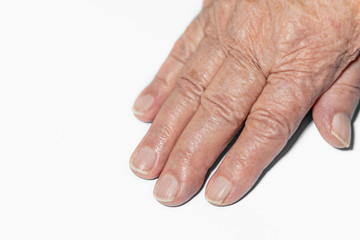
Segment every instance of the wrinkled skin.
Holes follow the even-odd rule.
[[[244,127],[239,137],[207,185],[205,194],[208,201],[215,205],[228,205],[240,199],[254,184],[264,169],[283,148],[306,114],[312,108],[314,120],[323,137],[334,147],[343,148],[350,146],[350,122],[359,99],[360,75],[360,62],[357,58],[360,50],[360,0],[321,1],[299,0],[215,0],[204,2],[204,8],[177,43],[152,83],[141,93],[134,106],[135,115],[141,120],[153,123],[148,132],[134,152],[129,164],[136,175],[148,179],[159,177],[154,190],[154,197],[163,204],[171,206],[179,205],[189,200],[201,187],[208,170],[236,133]]]

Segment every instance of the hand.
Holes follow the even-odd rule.
[[[152,83],[141,93],[134,106],[135,115],[141,120],[153,123],[146,135],[134,152],[130,165],[136,175],[148,179],[159,177],[154,190],[155,199],[168,206],[180,205],[190,199],[201,187],[208,170],[236,133],[244,127],[238,139],[208,183],[205,194],[208,201],[215,205],[228,205],[238,200],[250,189],[264,169],[282,149],[312,106],[313,118],[322,136],[333,146],[339,148],[349,147],[351,138],[351,119],[359,99],[360,91],[360,61],[357,57],[360,49],[360,0],[322,1],[298,1],[264,0],[260,1],[238,0],[207,0],[200,15],[194,20],[177,43]]]

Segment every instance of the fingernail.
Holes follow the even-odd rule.
[[[147,94],[142,96],[141,96],[136,100],[134,105],[133,107],[133,111],[135,115],[140,115],[144,114],[145,111],[149,109],[152,105],[154,101],[154,97],[149,94]]]
[[[211,184],[207,190],[205,196],[206,200],[215,205],[222,205],[225,199],[229,194],[231,190],[232,186],[231,182],[224,177],[222,176],[218,176]]]
[[[343,113],[339,113],[334,116],[332,123],[331,134],[335,137],[343,144],[346,149],[350,146],[351,136],[351,125],[349,117],[345,114]]]
[[[167,174],[160,178],[156,184],[154,191],[154,198],[161,202],[170,202],[174,200],[177,193],[179,184],[178,183],[175,177],[169,174]]]
[[[155,163],[156,157],[155,152],[149,147],[144,147],[137,153],[134,156],[131,160],[130,163],[130,167],[135,171],[142,174],[146,175],[150,172],[153,167]]]

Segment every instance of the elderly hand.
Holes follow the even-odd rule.
[[[307,112],[312,108],[313,118],[322,136],[334,147],[345,148],[349,146],[351,138],[351,119],[360,96],[360,61],[357,57],[360,49],[360,0],[318,1],[296,0],[215,0],[205,1],[203,10],[178,41],[154,80],[139,96],[134,106],[135,115],[142,121],[153,121],[152,126],[133,154],[130,165],[136,175],[148,179],[159,177],[154,190],[155,199],[168,206],[180,205],[190,199],[201,187],[208,170],[236,133],[244,127],[238,139],[208,183],[205,194],[208,201],[215,205],[228,205],[238,200],[250,189],[264,169],[283,148]]]

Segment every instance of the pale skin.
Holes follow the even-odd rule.
[[[137,176],[147,179],[159,178],[154,189],[154,197],[163,204],[170,206],[182,205],[198,192],[202,185],[207,172],[235,134],[243,128],[242,132],[216,171],[211,177],[205,189],[205,197],[212,204],[221,206],[231,204],[242,198],[254,184],[263,171],[284,147],[306,114],[311,108],[314,121],[323,138],[336,148],[348,148],[351,141],[351,122],[360,94],[360,0],[319,0],[205,0],[203,9],[178,41],[153,81],[139,96],[134,105],[134,113],[139,120],[152,123],[148,132],[135,150],[130,161],[130,167]]]

